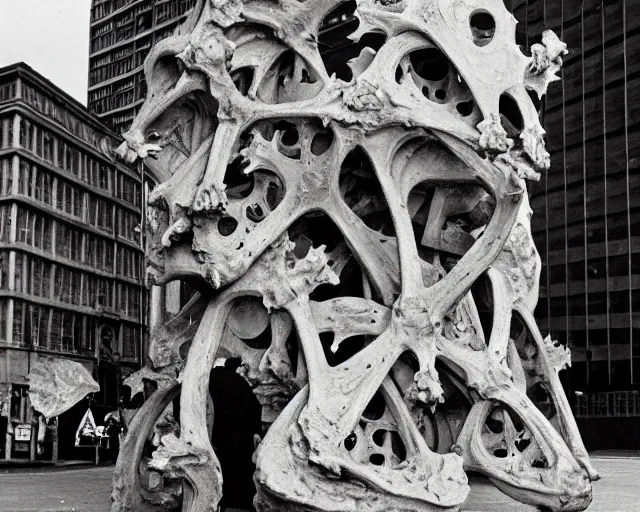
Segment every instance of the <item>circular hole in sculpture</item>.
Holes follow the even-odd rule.
[[[401,66],[398,66],[396,69],[395,75],[395,79],[398,84],[400,84],[401,83],[404,76],[404,73]]]
[[[238,225],[238,223],[236,219],[230,216],[226,216],[219,219],[217,227],[219,232],[222,236],[228,236],[235,232]]]
[[[282,143],[287,146],[291,146],[295,145],[298,141],[299,137],[297,129],[293,125],[284,130],[282,134],[281,139]]]
[[[499,458],[506,458],[508,455],[508,451],[504,448],[500,448],[495,450],[494,451],[494,456],[498,457]]]
[[[328,129],[318,133],[313,137],[310,150],[313,155],[319,156],[326,152],[330,147],[334,139],[334,135],[332,130]]]
[[[384,465],[385,459],[384,455],[383,454],[379,454],[375,453],[377,454],[372,454],[369,459],[369,460],[373,465],[380,466]]]
[[[517,439],[515,442],[516,447],[520,452],[524,452],[525,449],[531,444],[531,440],[529,439]]]
[[[510,137],[518,136],[524,127],[524,121],[519,107],[516,101],[509,94],[504,94],[500,96],[499,109],[503,126]]]
[[[417,74],[425,80],[434,81],[440,81],[444,79],[448,76],[450,68],[450,62],[443,52],[435,48],[429,48],[427,49],[415,51],[410,54],[410,61],[413,68]]]
[[[357,443],[357,435],[353,431],[344,441],[344,446],[347,451],[352,451],[355,447]]]
[[[542,469],[548,468],[549,466],[547,459],[545,457],[541,457],[541,458],[536,459],[531,463],[532,467]]]
[[[429,98],[429,88],[425,86],[423,86],[422,89],[422,94],[427,98]]]
[[[504,425],[502,421],[499,419],[491,417],[488,417],[485,423],[486,423],[487,428],[493,433],[497,433],[496,434],[502,433],[504,429]]]
[[[384,441],[387,433],[387,431],[382,429],[378,429],[373,433],[372,437],[373,441],[376,445],[381,447],[384,445]]]
[[[483,10],[477,11],[472,14],[470,20],[470,26],[474,42],[477,46],[482,47],[490,43],[494,36],[496,26],[495,21],[492,15],[486,11]]]
[[[256,203],[251,205],[247,206],[246,210],[246,214],[247,218],[253,222],[258,223],[265,219],[265,214],[262,208],[259,204]]]
[[[456,106],[458,113],[464,117],[467,117],[472,114],[474,106],[474,103],[471,99],[470,101],[458,103]]]
[[[436,99],[440,100],[444,100],[446,97],[446,91],[442,89],[438,89],[437,91],[436,89],[435,95]]]

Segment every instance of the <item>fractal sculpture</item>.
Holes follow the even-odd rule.
[[[550,30],[528,50],[515,44],[516,21],[500,0],[199,0],[173,35],[156,44],[144,63],[148,95],[117,153],[129,162],[142,157],[163,181],[148,196],[147,247],[151,280],[158,285],[181,279],[197,290],[179,314],[152,333],[147,366],[128,380],[134,394],[148,380],[156,387],[129,423],[114,478],[112,511],[218,511],[223,497],[223,471],[210,437],[218,417],[208,386],[216,360],[232,360],[262,408],[262,432],[256,439],[253,507],[258,511],[343,512],[460,511],[470,491],[466,472],[482,473],[507,495],[544,510],[582,511],[592,502],[591,482],[599,478],[588,457],[557,374],[571,361],[567,348],[541,335],[532,314],[538,299],[540,259],[532,240],[526,180],[537,179],[550,165],[535,104],[561,68],[566,47]]]

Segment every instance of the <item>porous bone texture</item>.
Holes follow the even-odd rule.
[[[149,94],[118,152],[123,159],[143,158],[161,182],[150,194],[147,227],[149,273],[156,284],[183,279],[199,290],[182,312],[152,335],[149,367],[129,382],[138,391],[150,380],[158,387],[131,421],[116,469],[112,510],[153,510],[216,511],[222,497],[221,469],[211,442],[209,374],[217,358],[233,359],[260,403],[265,432],[253,457],[256,465],[254,507],[259,511],[348,512],[458,510],[468,495],[467,470],[483,473],[513,499],[554,510],[584,510],[591,502],[591,482],[596,479],[557,375],[569,361],[567,349],[541,336],[531,313],[537,302],[541,262],[532,240],[526,179],[538,179],[550,164],[533,98],[542,96],[561,66],[566,47],[551,31],[525,53],[515,43],[515,20],[500,0],[360,0],[346,5],[337,0],[200,0],[174,35],[156,44],[144,64]],[[351,26],[350,43],[326,36]],[[179,394],[180,412],[175,418],[168,405]],[[356,48],[348,63],[335,60]]]

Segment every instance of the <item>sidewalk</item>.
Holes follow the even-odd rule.
[[[87,460],[61,460],[56,463],[49,461],[35,461],[14,459],[14,460],[4,461],[6,460],[0,461],[0,473],[4,473],[18,471],[27,471],[37,469],[57,470],[74,469],[96,467],[95,462]],[[107,462],[101,462],[98,467],[111,466],[116,463],[112,461]]]
[[[640,458],[640,450],[596,450],[589,453],[590,457],[605,458],[629,458],[636,459]]]

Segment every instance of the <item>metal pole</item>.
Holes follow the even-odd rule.
[[[589,298],[588,294],[589,290],[588,277],[588,235],[587,212],[587,190],[586,151],[586,122],[585,93],[585,62],[584,58],[585,46],[584,13],[584,0],[581,7],[581,62],[582,108],[582,141],[583,181],[583,231],[584,239],[583,244],[584,252],[583,256],[584,260],[585,311],[585,339],[586,365],[586,386],[590,386],[590,373],[591,359],[587,356],[590,350],[589,329]]]
[[[608,382],[609,388],[612,384],[611,359],[611,332],[610,317],[611,301],[610,297],[609,268],[608,207],[608,191],[607,168],[607,119],[606,96],[606,59],[605,36],[605,7],[604,0],[601,0],[601,29],[602,33],[601,46],[602,56],[601,60],[602,64],[601,70],[602,76],[603,132],[603,163],[604,185],[604,209],[605,263],[606,295],[606,314],[608,377]]]

